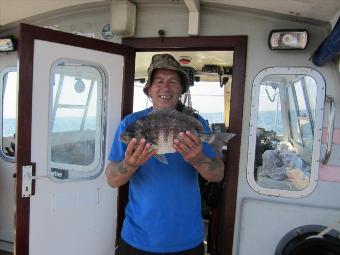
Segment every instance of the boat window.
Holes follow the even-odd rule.
[[[323,108],[325,93],[323,77],[316,71],[306,68],[269,68],[260,72],[256,77],[253,84],[248,155],[247,179],[252,188],[261,194],[291,197],[300,197],[309,194],[315,187],[317,183],[323,113]]]
[[[91,63],[85,63],[75,60],[63,59],[55,62],[51,71],[51,85],[49,121],[49,175],[56,180],[71,180],[87,178],[93,178],[99,175],[103,169],[103,155],[102,151],[103,141],[103,117],[104,103],[103,93],[105,85],[105,74],[103,68]]]
[[[14,162],[15,154],[15,148],[16,140],[15,136],[16,132],[16,123],[17,93],[17,72],[15,67],[7,67],[0,70],[0,87],[2,96],[1,99],[1,115],[2,113],[1,124],[2,129],[1,136],[1,155],[6,161]]]

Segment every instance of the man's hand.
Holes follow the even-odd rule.
[[[149,143],[146,143],[146,141],[143,137],[138,144],[137,138],[133,138],[128,145],[125,154],[125,158],[124,160],[126,165],[137,168],[143,164],[153,156],[157,153],[157,150],[151,150],[151,146],[153,146]]]
[[[200,138],[195,135],[189,131],[184,132],[180,132],[179,134],[179,138],[175,139],[174,142],[174,146],[173,144],[174,149],[182,155],[185,161],[192,164],[202,159],[204,155],[202,151],[203,147]]]
[[[209,181],[218,182],[222,180],[224,176],[224,165],[223,161],[219,158],[215,158],[213,159],[206,156],[203,152],[203,146],[200,138],[193,134],[189,131],[184,132],[186,133],[181,132],[178,138],[174,140],[174,146],[173,144],[174,149],[182,155],[184,160],[189,163],[192,164],[202,177]]]
[[[138,143],[137,139],[133,138],[128,145],[125,154],[125,158],[120,162],[115,162],[109,161],[105,171],[109,185],[113,187],[118,187],[127,183],[130,178],[137,169],[154,155],[157,153],[157,150],[151,150],[151,144],[146,142],[144,138]]]

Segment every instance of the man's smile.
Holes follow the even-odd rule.
[[[173,97],[170,95],[160,95],[158,96],[162,99],[170,99]]]

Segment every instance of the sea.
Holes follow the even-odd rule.
[[[81,125],[82,119],[83,118],[71,118],[67,117],[69,118],[58,118],[55,122],[53,128],[53,132],[63,132],[79,130]],[[16,119],[12,118],[7,118],[3,119],[3,137],[7,137],[12,136],[16,133]],[[95,130],[96,128],[96,118],[94,117],[88,117],[84,125],[84,130]]]
[[[279,113],[275,127],[275,111],[263,111],[258,114],[258,127],[265,128],[265,130],[276,130],[276,134],[282,134],[283,130],[282,125],[282,119]],[[64,118],[58,118],[56,122],[54,123],[53,132],[64,132],[78,130],[80,129],[82,118]],[[4,118],[3,121],[3,137],[13,136],[15,134],[16,122],[15,118]],[[224,123],[224,112],[216,112],[212,113],[199,113],[204,119],[208,120],[209,124],[216,123]],[[95,117],[88,117],[88,118],[84,125],[84,130],[96,130],[96,122]]]

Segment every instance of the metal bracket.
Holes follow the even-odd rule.
[[[328,162],[332,151],[332,145],[334,128],[335,118],[335,103],[333,97],[327,95],[326,98],[326,102],[324,103],[329,103],[329,113],[328,132],[328,137],[326,151],[324,156],[321,160],[322,164],[327,165]]]
[[[48,178],[48,176],[32,176],[33,165],[27,165],[22,167],[22,197],[31,197],[32,195],[32,180]]]
[[[29,197],[31,196],[32,188],[32,180],[29,178],[25,178],[28,176],[32,176],[32,166],[30,165],[26,166],[23,166],[22,169],[22,177],[23,175],[22,182],[22,197]]]

